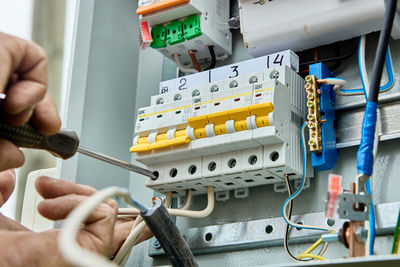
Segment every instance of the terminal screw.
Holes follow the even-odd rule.
[[[312,85],[309,83],[308,82],[305,86],[305,89],[309,91],[312,91]]]
[[[305,81],[309,83],[312,82],[312,77],[309,75],[305,77]]]
[[[308,125],[309,128],[311,129],[315,129],[315,124],[312,122],[311,121]]]
[[[310,113],[307,117],[308,121],[313,122],[315,122],[315,117],[311,114]]]
[[[310,139],[308,142],[309,146],[314,147],[315,147],[315,143],[314,140]]]
[[[314,97],[313,94],[307,94],[307,98],[310,100],[313,100]]]
[[[311,109],[315,106],[314,105],[312,101],[307,101],[307,107]]]

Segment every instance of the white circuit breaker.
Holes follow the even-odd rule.
[[[194,193],[206,193],[206,186],[213,185],[217,191],[282,182],[287,173],[292,178],[300,178],[302,174],[302,158],[300,138],[300,129],[305,117],[305,105],[304,80],[287,65],[267,69],[178,91],[152,96],[151,106],[139,109],[135,132],[136,136],[130,151],[135,153],[135,159],[139,162],[143,163],[158,174],[158,180],[147,179],[146,186],[162,193],[170,191],[176,194],[182,194],[188,189],[194,189]],[[307,175],[311,177],[314,173],[310,170]]]
[[[137,12],[141,21],[141,34],[147,36],[151,33],[151,39],[148,45],[152,48],[157,50],[174,61],[173,55],[177,54],[184,67],[190,65],[192,61],[188,51],[192,49],[199,63],[212,59],[209,47],[212,46],[216,59],[225,58],[231,54],[232,40],[232,36],[227,23],[229,16],[229,1],[223,0],[161,0],[157,1],[151,0],[139,0]]]

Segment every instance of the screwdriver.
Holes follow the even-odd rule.
[[[147,176],[154,180],[158,178],[152,171],[114,158],[100,153],[94,152],[86,148],[79,145],[79,138],[76,132],[68,130],[61,130],[57,133],[53,135],[46,135],[41,133],[32,123],[28,123],[22,126],[11,126],[4,118],[0,118],[0,138],[5,139],[13,143],[17,146],[23,148],[29,148],[45,150],[57,157],[65,160],[70,158],[78,152],[82,154],[102,161],[128,170],[137,173]]]

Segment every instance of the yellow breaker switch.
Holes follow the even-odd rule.
[[[267,102],[267,103],[254,104],[254,105],[249,106],[249,108],[251,115],[255,115],[256,117],[256,123],[257,127],[263,127],[271,125],[269,123],[268,114],[274,110],[274,107],[272,103],[271,102]]]
[[[156,137],[156,138],[157,143],[158,141],[162,141],[167,139],[167,134],[165,133],[161,134],[158,134]]]
[[[175,137],[186,136],[186,130],[177,130],[175,133]]]
[[[206,134],[205,126],[209,123],[207,115],[202,115],[200,116],[188,118],[188,125],[193,128],[194,128],[194,134],[196,139],[204,138],[207,137]]]
[[[189,143],[190,142],[190,138],[186,135],[186,130],[179,130],[177,131],[176,131],[173,139],[167,139],[167,135],[166,133],[160,134],[156,136],[156,142],[154,143],[148,144],[148,137],[140,137],[138,140],[138,144],[131,147],[130,150],[131,153],[138,152],[144,152],[148,151],[161,149],[173,146],[175,146]]]
[[[208,114],[208,119],[209,123],[213,123],[214,125],[214,131],[216,135],[220,135],[225,134],[227,133],[225,123],[229,119],[228,115],[228,111],[220,111],[222,112],[211,113],[213,114]]]
[[[239,108],[233,109],[228,111],[228,115],[230,120],[234,120],[234,126],[236,131],[239,131],[248,130],[246,119],[250,116],[250,111],[248,107],[241,107],[243,108]]]
[[[144,152],[149,151],[149,144],[147,143],[143,143],[145,144],[139,144],[132,146],[131,146],[129,151],[132,153],[137,152]]]
[[[142,137],[138,138],[137,143],[140,144],[148,144],[148,137],[146,136],[147,137]]]

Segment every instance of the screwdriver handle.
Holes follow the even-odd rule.
[[[77,134],[73,131],[62,130],[53,135],[46,135],[40,132],[32,123],[28,123],[22,126],[12,126],[4,118],[0,118],[0,137],[9,141],[22,148],[29,148],[46,150],[55,156],[63,159],[67,159],[73,156],[77,151],[79,144],[79,139]]]

